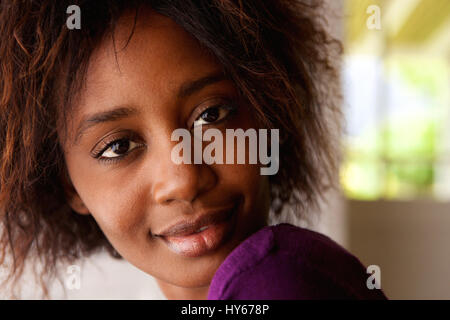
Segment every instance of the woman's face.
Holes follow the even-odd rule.
[[[151,11],[140,14],[136,29],[129,43],[125,46],[133,24],[133,16],[123,17],[115,32],[116,55],[112,39],[105,39],[92,55],[85,84],[78,98],[69,124],[68,138],[63,145],[67,167],[75,193],[70,199],[71,206],[81,214],[91,214],[115,249],[127,260],[140,269],[167,283],[181,287],[192,288],[208,286],[216,270],[228,254],[246,237],[266,224],[269,201],[269,186],[266,176],[260,176],[259,165],[237,164],[175,164],[171,159],[171,151],[178,141],[171,141],[171,133],[178,128],[191,129],[194,125],[203,124],[203,129],[216,128],[225,133],[225,128],[257,128],[252,111],[240,100],[233,82],[221,76],[221,65],[188,34],[171,20]],[[211,227],[195,235],[179,237],[174,233],[171,238],[165,231],[176,224],[198,222],[198,218]],[[174,231],[189,233],[183,226]]]

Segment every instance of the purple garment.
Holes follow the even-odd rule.
[[[381,289],[368,289],[366,283],[370,275],[366,273],[366,269],[357,258],[329,238],[319,233],[285,223],[277,225],[265,227],[249,237],[231,252],[215,273],[210,285],[208,300],[271,300],[284,299],[288,300],[307,299],[387,299]]]

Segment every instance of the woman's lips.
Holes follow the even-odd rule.
[[[196,257],[204,255],[214,250],[227,241],[233,232],[235,219],[234,218],[237,205],[231,209],[214,213],[200,217],[197,222],[184,224],[180,223],[169,229],[168,232],[158,235],[172,251],[186,257]]]

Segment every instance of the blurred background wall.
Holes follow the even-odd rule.
[[[344,245],[367,265],[374,264],[380,266],[382,287],[391,299],[450,299],[450,91],[450,0],[344,0],[342,21],[345,52],[343,66],[344,110],[347,122],[343,144],[344,159],[341,169],[342,205],[343,209],[341,222],[344,226]]]

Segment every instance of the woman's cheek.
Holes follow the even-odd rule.
[[[102,226],[110,232],[118,236],[127,235],[136,235],[136,233],[141,231],[142,227],[146,225],[146,215],[145,200],[140,198],[140,189],[137,184],[129,183],[131,184],[124,184],[119,187],[106,186],[99,186],[95,192],[96,197],[92,199],[92,209],[91,213],[98,222]]]
[[[268,211],[268,208],[270,204],[270,197],[268,176],[264,176],[260,174],[261,165],[239,164],[215,164],[214,169],[219,178],[220,182],[228,189],[233,192],[241,194],[244,196],[243,212],[248,216],[244,218],[250,218],[261,214]]]
[[[135,236],[137,232],[145,226],[146,200],[143,195],[146,189],[142,182],[146,180],[142,178],[138,179],[134,178],[138,173],[131,170],[126,170],[119,168],[105,171],[103,167],[95,164],[88,166],[73,166],[71,174],[73,183],[79,195],[91,214],[97,222],[104,233],[113,237]]]

